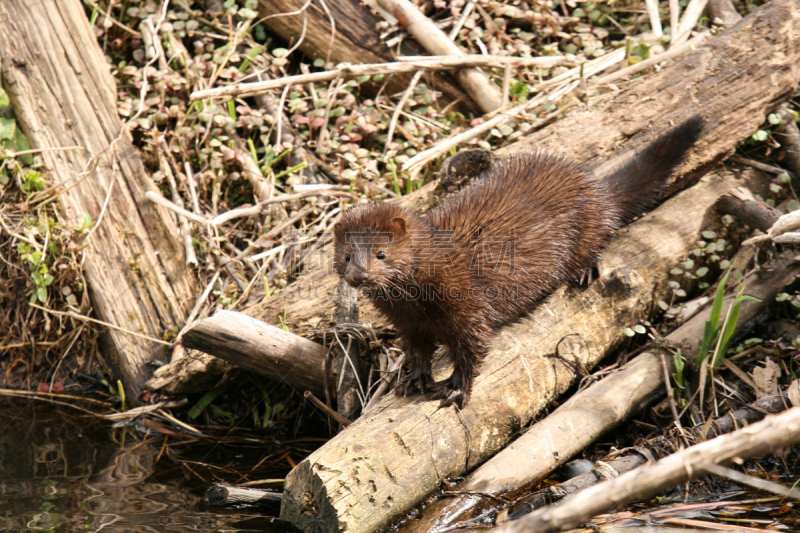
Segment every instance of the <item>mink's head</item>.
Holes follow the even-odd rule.
[[[386,287],[400,283],[410,275],[413,256],[412,247],[412,239],[415,232],[428,230],[427,224],[421,217],[406,209],[389,203],[381,203],[356,207],[345,212],[334,227],[334,267],[338,275],[351,286]]]

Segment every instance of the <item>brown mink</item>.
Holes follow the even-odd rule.
[[[599,182],[575,162],[554,154],[532,151],[521,152],[490,162],[474,185],[467,187],[425,213],[416,213],[388,202],[356,207],[345,212],[334,228],[334,269],[352,287],[361,287],[372,302],[392,322],[403,341],[410,373],[394,390],[401,395],[430,392],[445,405],[466,405],[477,369],[489,349],[494,329],[525,311],[565,282],[580,282],[585,274],[595,268],[608,241],[619,227],[640,214],[656,200],[676,167],[680,165],[702,131],[703,119],[698,116],[663,134],[639,154]],[[455,367],[450,377],[440,382],[432,381],[431,360],[437,345],[447,345]]]

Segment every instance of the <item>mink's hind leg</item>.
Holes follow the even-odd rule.
[[[410,396],[416,393],[424,393],[429,390],[433,383],[431,368],[431,359],[436,346],[431,343],[427,345],[420,343],[413,344],[409,342],[405,342],[406,357],[407,357],[406,363],[410,371],[394,389],[396,394],[400,396]]]

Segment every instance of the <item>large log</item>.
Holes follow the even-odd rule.
[[[474,386],[471,401],[462,412],[439,408],[439,403],[419,397],[403,398],[388,395],[374,408],[303,461],[286,478],[281,517],[306,530],[365,532],[384,527],[433,492],[443,479],[467,472],[497,452],[523,425],[572,384],[579,369],[591,367],[623,338],[622,327],[643,319],[657,286],[666,286],[669,269],[693,250],[700,231],[710,226],[706,212],[728,189],[748,181],[728,172],[706,176],[698,184],[672,198],[654,212],[622,230],[603,257],[606,274],[585,291],[563,287],[525,317],[499,331]],[[434,369],[437,379],[447,374],[441,363]]]
[[[705,45],[667,64],[658,74],[636,83],[610,100],[608,105],[580,109],[549,127],[533,133],[501,153],[533,148],[562,152],[592,167],[599,174],[603,174],[643,143],[648,143],[671,124],[680,124],[695,112],[703,113],[709,124],[704,135],[702,150],[685,163],[684,168],[709,167],[734,152],[735,145],[730,138],[740,140],[753,133],[763,121],[765,114],[773,111],[794,94],[800,73],[797,25],[800,20],[800,3],[790,0],[776,0],[765,5],[716,38],[708,40]],[[611,161],[607,154],[617,151],[622,144],[626,147]]]
[[[111,196],[101,221],[86,242],[84,269],[94,312],[100,319],[138,334],[161,337],[166,330],[181,327],[193,301],[193,278],[182,265],[183,252],[175,226],[168,212],[144,199],[145,191],[155,189],[141,162],[128,131],[117,115],[115,84],[80,1],[32,2],[25,0],[5,0],[0,3],[0,56],[3,82],[19,122],[34,149],[43,149],[40,155],[51,183],[62,190],[59,197],[60,221],[66,226],[79,226],[84,212],[98,222],[107,196]],[[146,377],[146,364],[163,351],[163,346],[117,330],[104,331],[112,362],[124,383],[130,401],[135,403]],[[47,149],[76,146],[81,150],[51,151]]]
[[[271,31],[288,43],[294,44],[303,32],[305,16],[306,26],[304,37],[298,48],[306,55],[313,59],[322,58],[337,63],[377,63],[393,61],[400,55],[426,55],[425,49],[410,37],[403,39],[399,46],[390,49],[381,39],[376,27],[385,20],[371,11],[366,5],[354,0],[331,2],[307,2],[303,0],[259,0],[257,9],[261,17],[271,17],[264,21]],[[443,93],[443,105],[460,100],[462,105],[475,112],[480,111],[448,73],[432,73],[423,78],[429,86]],[[390,94],[401,92],[406,89],[413,75],[405,74],[388,76],[386,90]],[[335,27],[330,23],[333,18]]]
[[[737,143],[755,131],[765,116],[791,97],[800,78],[800,50],[796,28],[800,17],[798,4],[789,0],[774,0],[759,9],[721,36],[709,40],[706,45],[675,60],[660,71],[588,110],[579,110],[502,151],[503,153],[532,147],[558,151],[602,174],[609,167],[600,163],[624,147],[624,157],[641,148],[671,123],[678,124],[700,112],[708,119],[704,137],[680,170],[685,173],[691,169],[690,180],[695,178],[734,151]],[[332,266],[330,248],[320,252],[316,266],[294,285],[247,310],[248,314],[275,325],[281,315],[292,331],[302,335],[330,322],[333,295],[337,282]],[[416,194],[402,200],[421,209],[429,207],[434,199],[427,185]],[[380,323],[381,319],[370,305],[361,305],[360,317],[363,323]]]
[[[571,398],[543,420],[535,424],[511,444],[478,468],[454,489],[464,495],[437,501],[423,510],[423,516],[409,524],[400,531],[439,531],[474,516],[496,504],[485,495],[500,496],[507,492],[537,483],[600,436],[643,406],[647,400],[664,392],[664,376],[661,357],[671,362],[671,352],[657,349],[640,355],[615,373]],[[766,309],[774,302],[777,295],[800,274],[800,267],[793,252],[784,252],[745,280],[747,294],[761,300],[744,302],[739,317],[739,331],[748,331],[752,322],[765,316]],[[710,305],[664,338],[669,345],[680,346],[688,359],[694,359],[702,342],[704,328],[712,309]],[[736,297],[735,291],[724,299],[723,316]]]

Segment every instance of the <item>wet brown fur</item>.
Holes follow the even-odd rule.
[[[699,136],[703,121],[698,116],[660,137],[634,159],[598,183],[578,165],[562,157],[542,152],[521,152],[492,164],[479,181],[422,215],[388,203],[360,206],[346,212],[335,226],[334,268],[350,285],[365,288],[367,296],[395,326],[404,343],[410,374],[395,390],[401,395],[430,391],[445,404],[466,405],[476,371],[488,351],[494,328],[521,314],[566,281],[578,282],[585,273],[596,266],[609,239],[620,226],[639,214],[655,200],[669,178]],[[437,345],[447,345],[455,366],[451,377],[441,382],[432,382],[430,362]]]

